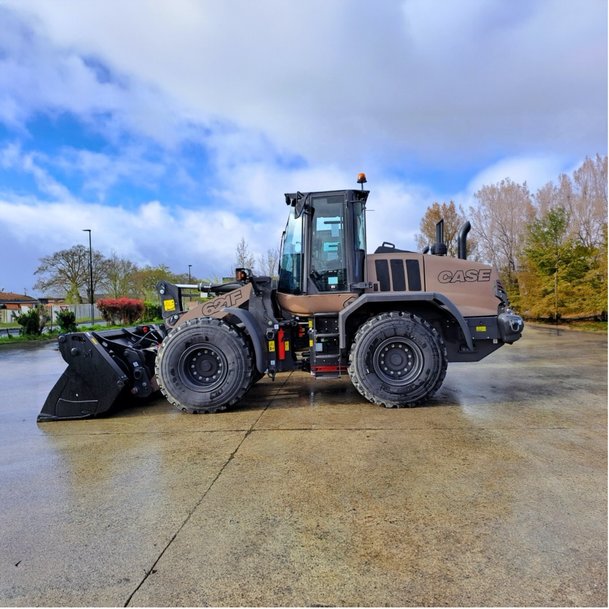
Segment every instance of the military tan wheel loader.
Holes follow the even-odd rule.
[[[359,174],[361,189],[285,194],[289,215],[281,243],[278,280],[252,275],[248,269],[238,269],[233,283],[204,286],[176,285],[163,281],[157,285],[163,312],[163,324],[108,331],[71,333],[59,337],[59,350],[69,366],[50,393],[37,420],[42,421],[85,418],[106,414],[127,398],[146,398],[159,389],[170,403],[186,413],[220,412],[238,403],[258,379],[298,369],[309,371],[314,378],[348,376],[365,399],[390,408],[420,405],[437,391],[444,379],[448,362],[475,362],[521,337],[524,321],[510,310],[508,298],[493,267],[466,259],[467,222],[460,228],[458,258],[447,257],[441,220],[436,227],[436,242],[428,253],[407,252],[385,242],[371,254],[366,253],[365,212],[369,191],[363,189],[365,175]],[[216,297],[187,310],[182,300],[188,288],[195,288],[213,293]]]

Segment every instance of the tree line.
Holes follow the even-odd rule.
[[[468,258],[493,264],[497,268],[515,309],[528,318],[554,320],[565,318],[594,318],[607,320],[607,156],[586,159],[571,175],[562,174],[532,194],[525,183],[519,184],[507,178],[494,185],[484,186],[475,193],[476,204],[468,209],[472,225],[471,237],[468,242]],[[465,220],[464,210],[451,202],[433,203],[427,210],[421,222],[417,241],[420,248],[435,240],[435,224],[442,216],[445,221],[445,239],[450,254],[455,255],[458,228]]]
[[[161,280],[167,280],[173,283],[199,283],[199,279],[191,276],[187,273],[175,273],[166,265],[140,267],[129,260],[113,254],[108,258],[96,249],[91,251],[92,269],[92,281],[89,264],[89,249],[83,245],[76,245],[68,249],[61,250],[40,259],[40,263],[35,272],[38,278],[34,288],[45,293],[64,297],[67,303],[76,304],[93,301],[101,294],[109,298],[131,297],[153,302],[157,302],[156,284]],[[278,250],[270,249],[256,260],[243,237],[235,249],[235,267],[247,267],[257,274],[275,276],[277,272],[278,258]],[[220,283],[223,278],[215,277],[202,282]],[[93,296],[90,289],[91,282],[93,286]]]
[[[38,278],[34,288],[45,293],[64,297],[67,303],[78,304],[85,302],[92,302],[101,294],[110,298],[129,297],[138,298],[148,301],[158,300],[155,287],[157,282],[164,278],[175,283],[184,283],[188,281],[188,274],[176,274],[165,265],[140,267],[129,260],[113,254],[108,258],[96,250],[92,250],[92,282],[89,269],[89,249],[82,245],[77,245],[67,249],[58,251],[40,259],[40,263],[35,272]],[[93,295],[90,287],[92,283]]]

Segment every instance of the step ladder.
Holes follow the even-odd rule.
[[[339,341],[338,313],[315,313],[309,324],[310,366],[311,374],[316,378],[336,378],[347,373],[347,367],[341,360]]]

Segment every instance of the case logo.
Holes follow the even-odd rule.
[[[441,283],[482,282],[486,282],[490,281],[491,275],[491,269],[469,269],[463,270],[452,271],[447,270],[441,271],[438,275],[438,281]]]

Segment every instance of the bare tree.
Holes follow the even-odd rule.
[[[262,276],[278,277],[279,250],[275,248],[269,248],[265,255],[259,255],[257,271],[258,270]]]
[[[570,217],[571,232],[581,243],[585,247],[600,247],[603,242],[603,229],[607,221],[607,180],[608,176],[607,165],[607,158],[596,155],[594,159],[586,158],[584,162],[573,174],[573,196],[570,207],[567,207]]]
[[[244,268],[253,269],[255,264],[255,260],[253,254],[249,251],[249,247],[244,237],[242,237],[238,244],[236,248],[236,267],[242,267]]]
[[[479,204],[474,208],[470,208],[474,232],[482,258],[495,265],[510,288],[516,284],[515,270],[523,248],[526,227],[534,217],[534,209],[529,191],[526,183],[518,184],[507,178],[497,184],[483,187],[474,195]]]
[[[543,217],[551,210],[562,208],[565,212],[568,224],[568,236],[575,238],[582,246],[590,248],[602,248],[604,241],[604,232],[607,221],[607,157],[602,158],[598,154],[594,159],[586,158],[582,165],[570,177],[564,174],[560,175],[558,185],[548,183],[536,193],[535,198],[539,218]]]
[[[534,197],[537,210],[537,216],[542,217],[544,216],[557,205],[558,193],[558,187],[553,182],[549,182],[538,190]]]
[[[44,291],[50,291],[55,294],[65,296],[68,302],[82,303],[81,290],[88,292],[90,283],[89,270],[89,249],[83,245],[76,245],[69,249],[59,251],[42,258],[34,274],[41,275],[34,288]],[[106,277],[105,259],[100,252],[93,250],[92,254],[93,272],[93,294]]]

